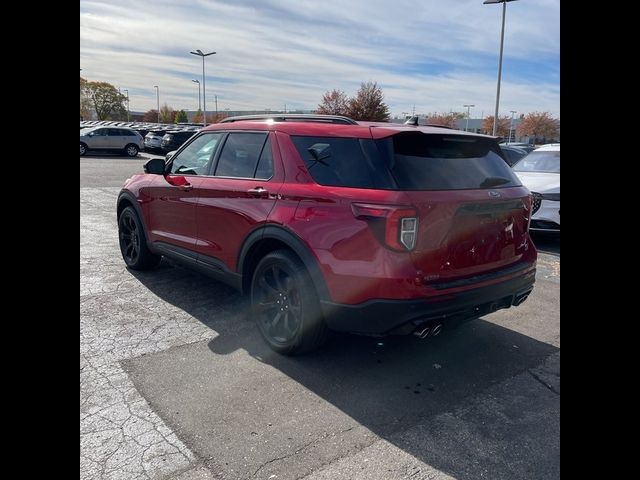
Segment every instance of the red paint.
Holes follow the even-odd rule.
[[[316,123],[286,122],[272,124],[257,122],[239,122],[209,125],[204,131],[270,130],[275,174],[269,181],[189,176],[185,177],[146,175],[135,176],[124,186],[140,201],[150,240],[169,242],[221,260],[231,271],[236,271],[243,241],[256,227],[265,224],[281,226],[299,238],[316,260],[327,285],[331,301],[347,304],[356,304],[373,299],[426,299],[519,277],[534,268],[537,254],[528,232],[529,191],[524,187],[500,188],[500,199],[490,198],[487,190],[413,191],[372,190],[318,185],[312,179],[288,134],[372,138],[381,138],[414,127],[394,126],[336,125]],[[517,273],[465,287],[436,290],[429,284],[497,270],[518,262],[528,264],[528,268]],[[416,215],[418,219],[418,234],[416,246],[411,252],[404,249],[394,237],[400,217]],[[518,207],[493,215],[464,215],[466,205],[494,205],[500,202],[515,202]],[[380,237],[370,219],[377,215],[387,222]],[[262,196],[253,196],[248,191],[261,186],[268,192]],[[192,189],[183,191],[184,182],[191,183]],[[425,132],[433,131],[428,127],[418,127]]]

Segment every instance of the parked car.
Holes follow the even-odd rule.
[[[84,155],[91,150],[103,150],[124,152],[131,157],[135,157],[144,145],[142,137],[134,130],[128,128],[116,127],[92,127],[80,130],[80,156]]]
[[[166,130],[151,130],[145,135],[144,140],[144,147],[146,151],[158,151],[161,149],[161,145],[162,139],[166,132]]]
[[[190,138],[197,132],[188,130],[171,130],[166,132],[162,139],[161,144],[161,149],[165,152],[176,150],[186,142]]]
[[[501,144],[500,146],[503,153],[507,162],[510,166],[514,165],[517,161],[527,155],[529,153],[525,150],[517,147]]]
[[[118,196],[117,209],[120,249],[127,267],[138,270],[154,268],[164,256],[204,272],[249,295],[252,317],[266,342],[277,352],[295,355],[319,347],[330,329],[368,335],[411,334],[424,338],[468,320],[523,303],[534,287],[537,253],[527,230],[532,197],[500,155],[495,138],[444,128],[355,121],[341,116],[289,115],[233,117],[204,128],[167,159],[149,159],[142,173],[129,178]]]
[[[536,148],[534,145],[528,143],[512,142],[501,142],[500,145],[501,147],[505,146],[510,147],[516,147],[526,151],[528,154]]]
[[[513,169],[526,187],[533,193],[533,205],[530,229],[540,231],[560,233],[560,144],[551,144],[541,146],[523,158],[513,166]]]

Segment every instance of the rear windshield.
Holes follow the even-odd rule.
[[[560,151],[533,151],[516,163],[513,167],[515,171],[522,172],[535,172],[560,173]]]
[[[496,188],[518,186],[522,184],[500,154],[500,148],[496,142],[490,139],[457,135],[435,134],[423,134],[419,132],[406,132],[375,141],[368,139],[325,137],[291,136],[292,140],[314,180],[321,185],[343,186],[347,187],[398,190],[439,190]]]
[[[445,190],[499,188],[522,185],[499,153],[499,146],[493,140],[479,137],[445,134],[424,134],[417,132],[406,132],[376,141],[379,150],[384,158],[400,190]]]

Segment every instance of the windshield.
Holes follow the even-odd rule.
[[[516,163],[513,168],[516,172],[535,172],[556,173],[560,173],[560,151],[533,151]]]

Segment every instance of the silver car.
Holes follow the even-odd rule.
[[[142,136],[137,132],[129,128],[108,126],[110,127],[97,127],[81,129],[80,134],[80,156],[84,155],[90,150],[107,150],[123,152],[130,157],[135,157],[144,146],[144,142]]]

